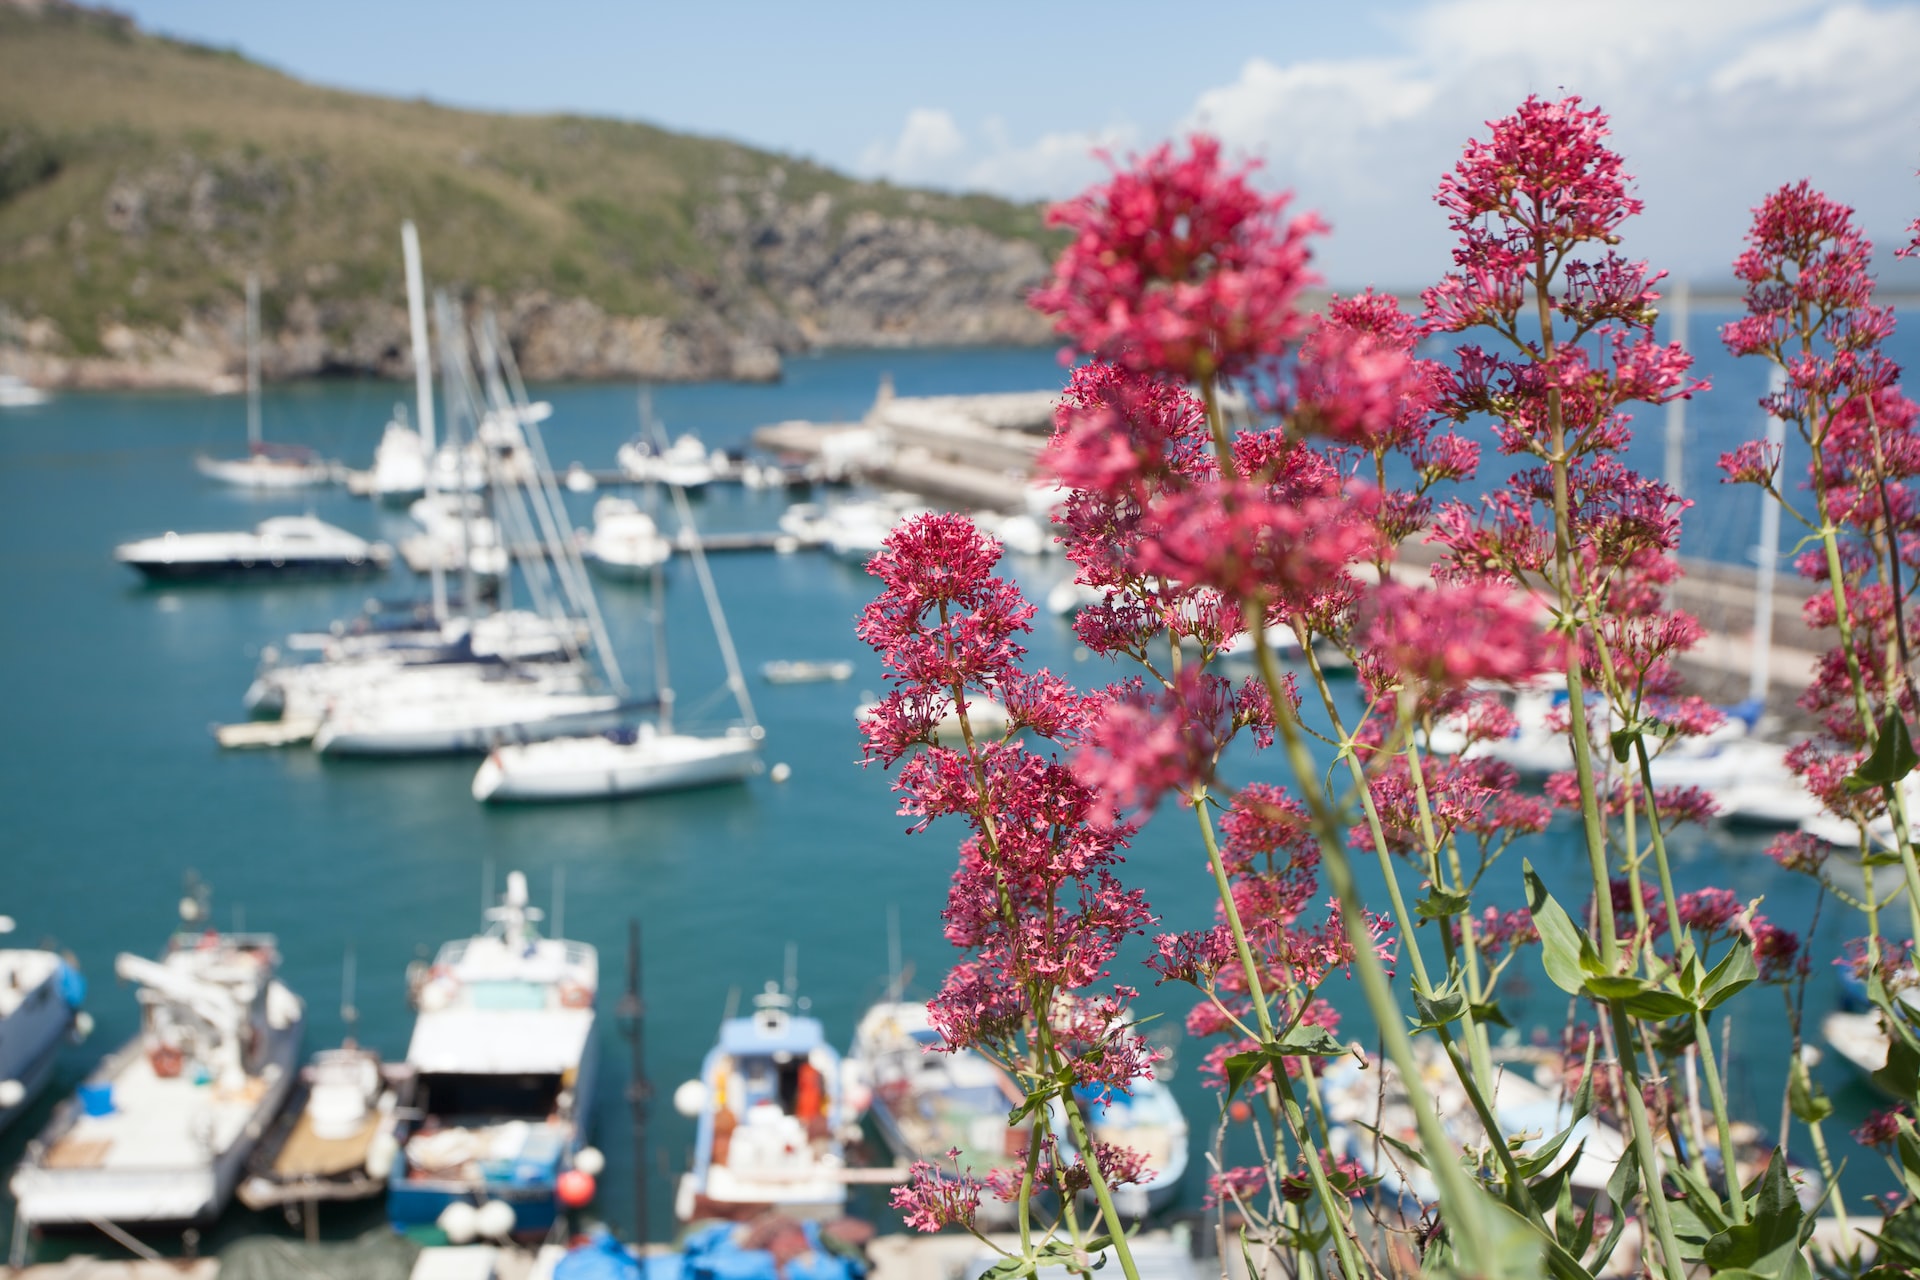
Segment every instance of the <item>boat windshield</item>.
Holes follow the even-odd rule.
[[[546,1117],[556,1112],[563,1083],[559,1074],[502,1075],[431,1073],[420,1078],[422,1112],[450,1120],[516,1117]]]
[[[482,980],[466,983],[466,990],[471,1008],[479,1010],[540,1010],[547,1007],[550,986],[544,983],[504,980]]]

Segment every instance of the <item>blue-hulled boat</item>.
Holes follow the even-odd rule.
[[[589,944],[541,937],[534,926],[542,914],[529,906],[525,876],[511,872],[501,906],[488,911],[485,933],[443,945],[431,965],[414,974],[413,995],[419,1013],[405,1062],[416,1072],[415,1117],[403,1122],[388,1191],[388,1216],[398,1230],[435,1224],[450,1204],[504,1202],[514,1210],[515,1234],[548,1231],[558,1212],[556,1184],[581,1149],[592,1110],[597,1042],[597,952]]]
[[[839,1217],[844,1211],[847,1192],[841,1131],[847,1118],[842,1095],[842,1063],[817,1019],[794,1013],[792,997],[769,981],[750,1016],[724,1019],[716,1045],[704,1059],[701,1079],[677,1089],[674,1104],[685,1114],[698,1117],[694,1167],[681,1178],[674,1202],[680,1221],[747,1218],[771,1209],[802,1218]]]

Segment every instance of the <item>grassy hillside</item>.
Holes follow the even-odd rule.
[[[586,299],[613,314],[676,317],[742,277],[714,225],[714,211],[730,202],[803,208],[823,194],[835,234],[862,213],[982,231],[999,240],[1049,244],[1038,207],[858,182],[808,163],[730,143],[596,118],[486,114],[318,88],[232,54],[146,34],[108,16],[63,6],[31,14],[0,0],[0,302],[18,318],[48,318],[71,354],[95,353],[109,323],[175,329],[185,316],[227,308],[247,268],[265,271],[268,328],[300,294],[324,315],[346,314],[336,304],[402,296],[397,227],[404,216],[421,224],[430,277],[506,297],[537,290]]]

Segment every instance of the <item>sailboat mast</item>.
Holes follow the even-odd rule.
[[[416,385],[416,405],[425,458],[424,498],[431,507],[436,497],[436,450],[434,409],[419,241],[415,224],[403,220],[402,234],[413,361]],[[431,558],[430,573],[433,615],[437,623],[444,623],[448,617],[444,573],[437,556]]]
[[[259,281],[257,272],[249,271],[246,278],[246,335],[247,355],[246,378],[248,442],[250,455],[257,453],[262,441],[261,430],[259,334]]]
[[[1772,632],[1774,585],[1777,569],[1779,533],[1779,503],[1762,500],[1757,564],[1753,650],[1750,668],[1749,698],[1759,700],[1763,706],[1770,690],[1770,655]],[[1769,414],[1767,424],[1766,437],[1775,457],[1780,457],[1784,448],[1785,424],[1780,416]],[[1781,367],[1773,366],[1768,391],[1777,397],[1785,388],[1785,375]]]
[[[1665,482],[1677,496],[1684,496],[1684,482],[1685,398],[1675,397],[1667,402],[1665,424]],[[1690,304],[1689,288],[1685,281],[1674,281],[1671,292],[1669,342],[1687,348]]]

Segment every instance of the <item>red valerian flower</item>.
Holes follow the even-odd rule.
[[[1377,589],[1369,604],[1370,622],[1363,642],[1377,652],[1386,669],[1412,684],[1435,689],[1462,689],[1475,682],[1524,683],[1554,668],[1564,646],[1539,626],[1537,606],[1502,582],[1487,582],[1418,588],[1390,582]]]
[[[1289,196],[1263,196],[1247,182],[1247,169],[1229,170],[1222,165],[1218,140],[1196,134],[1184,156],[1165,144],[1117,172],[1108,184],[1049,211],[1049,222],[1067,227],[1075,236],[1056,262],[1052,282],[1030,298],[1035,309],[1056,316],[1056,328],[1078,351],[1143,372],[1185,379],[1239,378],[1276,359],[1305,331],[1297,297],[1318,279],[1309,269],[1309,238],[1327,229],[1314,214],[1283,218]]]
[[[944,1170],[922,1160],[911,1165],[908,1182],[893,1189],[890,1204],[901,1212],[905,1223],[915,1230],[932,1233],[951,1225],[971,1228],[978,1210],[984,1183],[968,1174]],[[960,1153],[955,1148],[947,1153],[949,1161],[957,1161]]]

